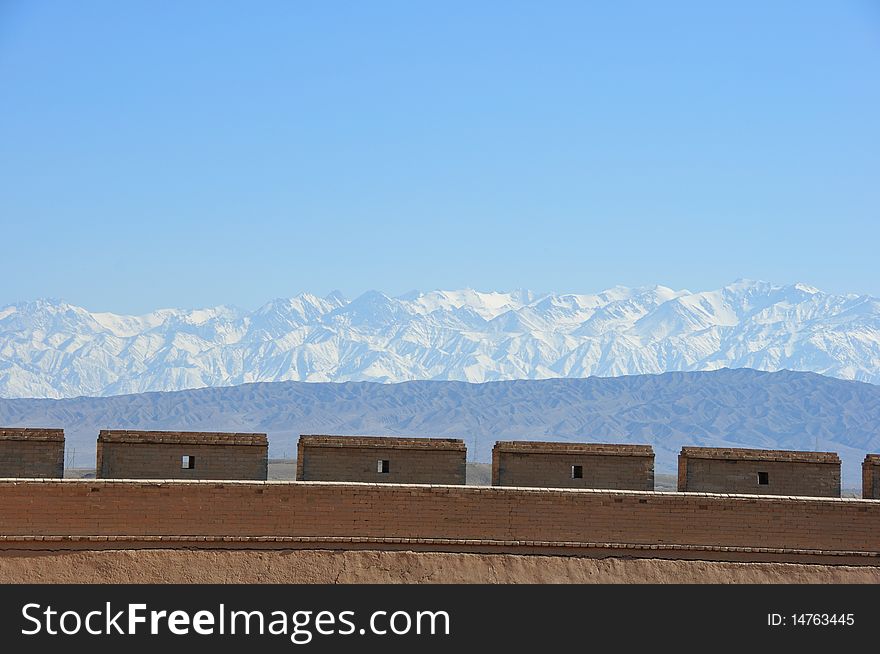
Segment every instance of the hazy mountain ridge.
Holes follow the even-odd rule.
[[[265,381],[361,381],[398,382],[418,379],[476,381],[602,376],[745,367],[771,371],[785,369],[811,371],[841,378],[880,383],[880,300],[867,296],[826,294],[803,284],[781,286],[762,282],[740,281],[715,291],[692,293],[658,286],[632,289],[616,287],[595,295],[476,292],[472,290],[413,292],[394,298],[372,290],[349,302],[336,292],[324,298],[305,293],[292,298],[274,300],[252,312],[224,306],[197,310],[164,309],[138,317],[91,311],[56,300],[42,300],[0,307],[0,397],[49,397],[100,396],[233,385]]]
[[[723,369],[717,371],[580,379],[524,380],[472,384],[460,382],[417,381],[398,384],[283,382],[100,398],[46,399],[0,399],[0,424],[11,426],[64,426],[69,450],[76,449],[76,465],[93,466],[95,441],[99,428],[117,428],[256,431],[269,433],[271,457],[294,456],[299,433],[410,435],[465,438],[471,460],[489,461],[495,439],[575,440],[652,444],[657,455],[657,472],[674,473],[677,453],[682,445],[730,446],[838,451],[844,461],[844,483],[848,488],[860,486],[860,464],[866,452],[880,452],[880,387],[807,373]]]

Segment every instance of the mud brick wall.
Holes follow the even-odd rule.
[[[678,480],[678,491],[826,497],[840,497],[840,460],[835,453],[764,450],[700,448],[684,447],[679,457]],[[766,484],[760,484],[759,473],[766,473]]]
[[[868,499],[880,499],[880,455],[876,454],[867,454],[863,463],[862,469],[863,477],[863,484],[862,497]]]
[[[62,429],[18,428],[0,428],[0,478],[62,478],[64,469],[64,433]]]
[[[297,454],[297,481],[346,481],[388,483],[465,484],[466,460],[466,447],[463,441],[456,439],[326,436],[304,435],[299,438]],[[379,460],[388,460],[388,473],[379,472]]]
[[[866,552],[880,552],[880,502],[874,500],[771,497],[597,490],[297,482],[156,482],[97,480],[0,480],[0,536],[44,535],[264,536],[453,539],[488,539],[511,542],[535,541],[730,546]]]
[[[97,445],[97,477],[105,479],[199,479],[266,480],[268,471],[268,447],[266,434],[245,434],[205,432],[144,432],[104,430],[100,432]],[[182,467],[182,456],[194,457],[194,465],[190,469]]]
[[[654,455],[651,446],[513,441],[496,443],[493,449],[492,464],[492,486],[505,486],[564,488],[583,488],[629,490],[654,490]],[[572,478],[572,466],[581,466],[582,478]]]

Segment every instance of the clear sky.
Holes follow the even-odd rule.
[[[63,298],[96,311],[143,312],[159,307],[231,304],[251,309],[274,297],[339,289],[351,297],[371,288],[397,294],[416,288],[593,292],[614,285],[660,284],[694,290],[715,288],[740,277],[813,284],[826,291],[880,294],[880,3],[870,0],[683,2],[458,2],[280,2],[62,1],[0,0],[0,304],[43,297]]]

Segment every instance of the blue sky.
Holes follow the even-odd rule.
[[[804,281],[831,292],[880,293],[880,5],[873,1],[685,2],[125,2],[0,1],[0,304],[40,297],[60,297],[95,310],[142,312],[158,307],[232,304],[251,309],[274,297],[339,289],[350,297],[370,288],[396,294],[409,290],[458,287],[590,293],[617,284],[706,289],[743,277],[782,282]]]

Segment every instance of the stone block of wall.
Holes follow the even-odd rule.
[[[836,453],[724,448],[683,447],[679,456],[678,491],[826,497],[840,497],[841,489],[840,459]]]
[[[97,443],[97,477],[109,479],[165,479],[266,480],[268,471],[268,443],[266,434],[239,433],[101,430]]]
[[[297,480],[308,481],[346,481],[388,483],[465,484],[466,448],[463,439],[306,435],[299,438],[297,453]]]
[[[863,488],[862,497],[866,499],[880,499],[880,454],[867,454],[863,462],[862,470],[863,476]]]
[[[14,428],[0,427],[0,478],[62,478],[64,469],[64,429],[26,428]]]
[[[492,485],[498,486],[542,487],[553,488],[584,488],[630,490],[654,490],[654,454],[651,446],[561,442],[501,441],[493,446],[492,467]]]

